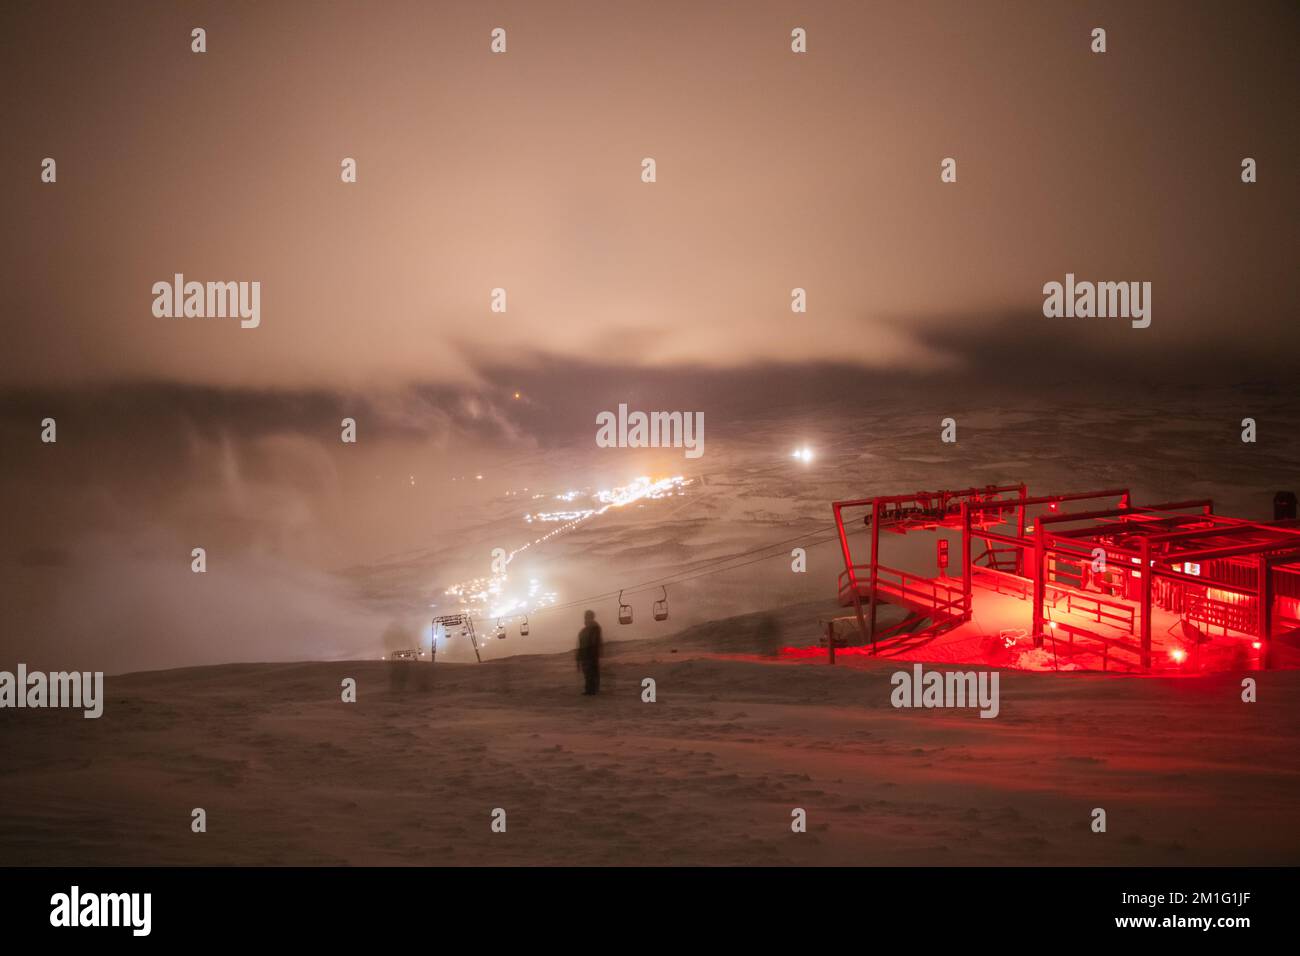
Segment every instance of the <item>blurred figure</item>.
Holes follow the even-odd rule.
[[[782,645],[782,634],[781,629],[775,617],[769,613],[759,619],[755,634],[755,643],[758,654],[779,658]]]
[[[400,692],[406,689],[410,678],[412,669],[409,662],[393,658],[387,660],[389,684],[390,690]]]
[[[596,622],[594,611],[588,609],[584,614],[584,626],[579,634],[576,658],[578,667],[582,670],[585,681],[584,695],[594,695],[598,693],[600,680],[599,665],[602,641],[601,626]]]

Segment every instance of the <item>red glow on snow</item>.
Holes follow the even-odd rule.
[[[1259,558],[1282,549],[1300,549],[1300,529],[1218,515],[1209,499],[1134,505],[1126,488],[1036,496],[1022,483],[832,501],[844,568],[837,581],[837,603],[847,610],[831,620],[852,635],[836,645],[849,661],[857,647],[898,660],[925,660],[941,663],[978,662],[997,667],[1065,672],[1087,670],[1191,675],[1238,668],[1251,641],[1259,666],[1300,668],[1300,653],[1288,645],[1269,647],[1268,661],[1263,660],[1263,635],[1300,614],[1300,560],[1273,568],[1275,600],[1264,605],[1242,584]],[[936,534],[938,577],[896,562],[892,534]],[[1105,556],[1114,566],[1089,566],[1088,554]],[[916,562],[916,554],[903,550],[903,560]],[[1030,509],[1046,509],[1032,521]]]

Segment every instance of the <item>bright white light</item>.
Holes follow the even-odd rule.
[[[813,460],[813,451],[806,446],[794,451],[791,456],[793,459],[808,463]]]
[[[569,525],[603,514],[611,508],[620,508],[639,501],[659,499],[683,493],[681,489],[692,482],[680,476],[656,480],[642,476],[627,485],[608,489],[601,489],[587,496],[591,507],[551,512],[540,512],[523,516],[525,521],[562,522]],[[581,491],[571,490],[553,498],[570,503],[584,496]]]
[[[624,486],[592,492],[588,489],[572,490],[548,497],[568,503],[583,498],[585,507],[562,511],[528,513],[523,516],[523,523],[549,522],[557,524],[552,530],[507,552],[505,560],[507,567],[521,553],[612,509],[644,501],[680,495],[693,480],[680,476],[655,480],[642,476]],[[510,582],[508,571],[502,570],[485,577],[478,577],[452,585],[444,591],[469,613],[486,618],[511,620],[515,617],[553,605],[558,601],[558,593],[545,589],[542,579],[528,578],[526,595],[519,593]],[[534,499],[548,496],[537,494]]]

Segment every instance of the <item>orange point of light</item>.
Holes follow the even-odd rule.
[[[1174,649],[1170,654],[1171,658],[1176,662],[1182,662],[1186,656],[1186,652],[1180,648],[1178,649]]]

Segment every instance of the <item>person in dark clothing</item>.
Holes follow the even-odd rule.
[[[595,613],[588,609],[584,614],[584,626],[579,634],[576,656],[578,667],[582,670],[585,681],[584,695],[594,695],[598,693],[600,680],[599,665],[602,641],[601,627],[595,620]]]
[[[759,620],[755,635],[755,642],[758,653],[773,657],[779,657],[782,644],[782,636],[780,627],[775,617],[770,614],[766,614]]]

